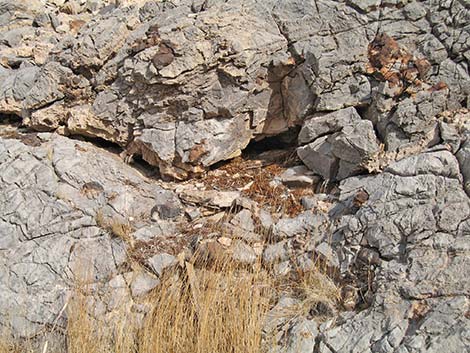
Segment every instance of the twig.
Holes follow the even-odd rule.
[[[62,315],[66,309],[68,305],[70,297],[71,296],[68,296],[66,301],[62,308],[56,317],[53,323],[53,326],[50,332],[51,333],[53,333],[55,330],[57,326],[59,320]],[[43,348],[42,353],[46,353],[48,348],[48,340],[45,341]]]

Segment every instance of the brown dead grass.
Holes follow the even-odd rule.
[[[15,344],[13,344],[11,339],[9,338],[4,338],[0,340],[0,353],[20,353],[24,352],[22,349],[22,348]]]
[[[109,345],[106,340],[98,326],[89,314],[89,308],[87,304],[87,293],[81,289],[76,289],[69,307],[68,314],[67,328],[68,348],[68,353],[77,353],[94,352],[98,349],[102,350]]]
[[[275,177],[283,173],[290,165],[289,161],[282,160],[278,162],[266,162],[259,160],[255,160],[239,157],[230,161],[216,170],[209,173],[201,180],[207,187],[222,190],[240,190],[243,196],[247,197],[257,202],[259,206],[274,212],[281,212],[290,216],[295,216],[302,212],[303,208],[300,202],[302,196],[314,194],[312,188],[302,188],[290,189],[283,185],[275,185],[271,183]]]
[[[7,331],[3,330],[0,334],[0,353],[35,353],[32,347],[31,348],[31,343],[29,339],[20,342],[11,335]]]
[[[299,317],[316,316],[320,321],[329,317],[341,301],[341,292],[335,283],[326,275],[318,271],[307,271],[298,274],[293,281],[287,282],[288,287],[287,291],[291,293],[293,297],[300,299],[299,303],[291,308],[291,315],[295,317]]]
[[[243,195],[257,202],[262,207],[267,208],[275,212],[280,212],[292,216],[297,215],[303,211],[303,208],[300,202],[300,197],[312,193],[311,189],[307,188],[297,189],[293,191],[282,185],[272,185],[271,182],[274,178],[285,170],[276,165],[272,165],[259,170],[253,177],[253,182],[249,188],[243,191]]]
[[[164,275],[159,286],[139,303],[148,308],[147,315],[139,321],[132,313],[130,303],[124,303],[110,316],[94,318],[95,302],[91,299],[94,286],[85,280],[79,281],[68,302],[67,311],[67,326],[65,330],[68,353],[221,353],[262,353],[272,338],[262,335],[265,317],[281,293],[288,292],[300,298],[300,303],[285,314],[289,319],[304,315],[309,315],[322,304],[334,304],[337,300],[339,291],[330,279],[318,272],[303,273],[290,279],[280,279],[259,264],[248,267],[240,267],[226,257],[201,267],[197,257],[189,261],[182,261],[178,267]],[[0,342],[0,353],[22,353],[28,351],[18,350],[7,341]],[[50,350],[47,353],[59,353]]]
[[[110,218],[105,216],[101,210],[97,210],[95,217],[96,224],[100,227],[109,231],[111,235],[115,236],[123,240],[126,244],[133,245],[133,240],[131,234],[133,231],[133,227],[128,223],[122,221],[117,218]]]
[[[156,254],[164,252],[175,256],[184,251],[184,250],[188,245],[187,233],[184,235],[171,235],[163,237],[156,237],[150,240],[146,241],[140,240],[136,240],[133,247],[128,250],[128,254],[131,260],[132,261],[144,265],[147,259],[151,257]]]
[[[83,282],[76,287],[70,300],[67,313],[68,320],[66,329],[67,345],[67,353],[131,353],[136,352],[135,347],[135,331],[137,327],[135,323],[127,317],[125,307],[118,313],[118,317],[114,317],[112,321],[109,321],[104,318],[97,319],[92,315],[94,302],[91,299],[91,292],[87,284]]]
[[[194,352],[241,353],[250,352],[255,353],[261,351],[262,327],[265,315],[270,306],[271,295],[270,276],[259,266],[242,270],[226,262],[214,265],[210,268],[195,268],[191,262],[186,262],[182,267],[164,276],[159,287],[144,300],[151,307],[147,316],[141,325],[131,321],[130,316],[124,311],[115,318],[111,327],[92,318],[90,311],[89,293],[82,284],[76,291],[69,306],[67,333],[68,353],[181,353]]]
[[[195,269],[190,263],[186,263],[186,273],[184,277],[176,280],[171,276],[165,279],[161,287],[155,292],[152,300],[155,306],[148,318],[140,337],[142,343],[139,352],[146,353],[165,353],[169,352],[182,353],[190,352],[199,353],[212,352],[229,353],[261,352],[261,334],[264,317],[270,306],[270,279],[267,273],[259,268],[248,270],[239,270],[232,266],[224,265],[217,270],[209,269]]]

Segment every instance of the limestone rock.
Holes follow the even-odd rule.
[[[273,316],[298,300],[284,297],[266,318],[266,332],[273,332],[279,352],[463,352],[469,350],[468,299],[470,180],[468,122],[456,111],[470,106],[470,53],[469,10],[465,1],[424,1],[242,0],[220,1],[4,0],[0,2],[0,243],[0,323],[17,336],[30,337],[53,325],[75,280],[89,273],[92,291],[110,295],[92,298],[96,315],[107,318],[107,312],[133,294],[136,300],[156,286],[159,280],[149,274],[126,273],[126,247],[143,249],[141,261],[159,273],[174,258],[158,258],[162,247],[189,240],[177,233],[184,224],[182,201],[192,221],[218,211],[212,219],[228,234],[207,234],[193,224],[200,245],[193,247],[212,261],[231,253],[244,265],[250,265],[261,255],[262,239],[270,242],[262,254],[264,264],[272,265],[277,275],[287,275],[296,268],[313,269],[316,256],[345,284],[343,310],[321,324],[305,317],[291,321]],[[198,176],[217,163],[240,155],[250,143],[270,136],[283,148],[286,141],[277,134],[296,134],[299,128],[297,154],[308,168],[327,182],[320,186],[331,194],[302,200],[306,211],[295,217],[264,212],[255,202],[240,198],[244,191],[216,190],[217,185],[182,186],[146,178],[114,154],[82,141],[49,133],[54,131],[119,145],[127,162],[135,155],[159,171],[163,178],[180,180]],[[280,178],[291,187],[315,184],[320,178],[296,166]],[[21,118],[19,129],[5,128],[2,123]],[[233,207],[238,214],[225,221],[224,212]],[[66,327],[63,316],[57,324]]]
[[[245,209],[235,215],[230,222],[234,226],[239,228],[244,231],[248,232],[252,232],[255,230],[255,226],[253,221],[252,214],[249,210]]]
[[[444,343],[457,350],[468,347],[468,342],[455,327],[468,324],[460,323],[468,305],[466,297],[470,289],[460,269],[469,267],[466,243],[468,239],[468,215],[470,211],[470,202],[461,183],[457,160],[449,151],[438,151],[425,153],[406,158],[391,165],[386,172],[375,176],[349,178],[342,182],[340,201],[350,205],[358,190],[366,190],[369,195],[367,202],[340,217],[331,245],[340,260],[341,271],[349,276],[361,276],[362,271],[367,271],[374,276],[374,287],[362,290],[365,298],[370,297],[369,309],[355,313],[345,313],[337,326],[324,329],[319,352],[341,351],[346,346],[350,352],[380,352],[384,351],[413,352],[422,351],[425,345],[429,351],[438,351]],[[372,249],[377,253],[374,257],[366,256],[359,251],[365,249]],[[438,324],[433,318],[440,314],[443,321]]]
[[[283,184],[289,187],[304,187],[313,186],[319,182],[319,178],[313,175],[313,174],[309,169],[304,166],[296,166],[288,169],[279,176],[280,179]]]
[[[273,228],[273,235],[281,239],[293,237],[297,235],[303,235],[308,234],[312,237],[316,237],[320,232],[325,222],[325,218],[323,216],[315,214],[311,211],[305,211],[296,217],[292,218],[283,218],[278,221]]]
[[[157,204],[152,208],[152,219],[156,217],[164,220],[167,219],[173,219],[178,217],[182,212],[182,206],[180,201],[174,194],[170,193],[162,193],[161,198],[157,200]]]
[[[55,319],[62,308],[73,279],[86,279],[89,275],[97,285],[106,281],[126,259],[125,245],[122,240],[110,234],[107,226],[112,223],[128,222],[130,215],[148,214],[162,191],[159,187],[149,185],[147,180],[113,154],[103,151],[88,143],[71,140],[64,137],[44,134],[42,142],[37,146],[30,146],[13,139],[0,138],[0,205],[0,265],[1,271],[0,286],[2,294],[0,301],[0,323],[8,326],[15,335],[28,336],[36,333]]]
[[[288,332],[284,339],[279,342],[277,346],[271,347],[268,352],[273,353],[279,353],[283,352],[294,353],[309,353],[314,350],[316,339],[319,333],[318,328],[318,324],[313,320],[308,320],[303,318],[302,319],[292,320],[294,321],[290,326]]]
[[[408,4],[394,3],[382,11],[375,1],[339,3],[327,0],[305,2],[298,0],[286,2],[243,0],[227,2],[206,2],[183,0],[173,3],[149,1],[130,2],[92,1],[48,1],[49,25],[40,1],[16,3],[9,0],[4,3],[0,17],[3,59],[9,77],[0,89],[0,111],[24,116],[26,125],[31,114],[54,103],[64,103],[64,125],[75,134],[102,138],[125,147],[129,155],[137,154],[168,178],[185,179],[202,172],[215,163],[238,156],[252,139],[278,134],[300,124],[313,113],[322,115],[353,107],[361,110],[361,115],[372,121],[387,149],[394,150],[404,144],[423,143],[427,146],[437,143],[434,116],[446,109],[456,109],[467,105],[470,91],[467,48],[466,8],[461,5],[445,6],[429,1]],[[343,140],[311,146],[310,152],[324,154],[333,148],[342,149],[349,134],[365,134],[369,154],[375,150],[370,127],[362,127],[348,133]],[[357,173],[357,165],[347,157],[341,164],[338,179]],[[326,171],[338,156],[320,161],[323,177],[332,178]],[[30,125],[41,130],[56,129],[56,124],[38,124],[37,120]],[[30,34],[32,26],[40,26],[34,34]]]
[[[298,137],[299,144],[303,145],[311,142],[323,136],[341,131],[344,126],[351,125],[360,121],[361,119],[355,108],[347,108],[321,116],[308,118],[304,123]]]
[[[231,250],[232,252],[232,257],[235,262],[241,264],[252,264],[256,262],[257,256],[255,252],[252,247],[242,241],[238,240],[233,243]]]
[[[288,245],[286,241],[285,240],[280,242],[266,246],[266,247],[263,253],[263,259],[264,263],[269,265],[278,262],[284,261],[289,259]]]
[[[0,85],[0,105],[2,113],[7,114],[21,114],[23,107],[23,100],[26,99],[28,93],[33,86],[36,75],[39,71],[39,69],[35,67],[25,67],[18,70],[13,70],[1,69],[0,74],[2,78]]]
[[[371,122],[362,120],[354,108],[348,108],[318,118],[314,117],[308,120],[304,125],[299,135],[299,142],[308,144],[298,148],[297,152],[300,159],[313,171],[328,180],[341,180],[347,177],[358,173],[363,170],[363,164],[374,156],[379,152],[379,145]]]
[[[464,186],[466,191],[469,196],[470,194],[470,138],[467,137],[466,141],[463,143],[460,149],[456,155],[460,165],[460,172],[462,173],[464,180]]]
[[[163,253],[155,255],[149,259],[148,258],[148,262],[151,268],[156,275],[160,277],[166,269],[171,267],[177,264],[178,262],[177,258],[169,254]]]
[[[64,109],[63,105],[59,103],[55,103],[45,108],[34,111],[31,115],[29,125],[34,129],[38,131],[53,131],[59,128],[66,121],[66,117],[64,114]]]
[[[151,275],[146,273],[139,273],[132,278],[131,287],[131,292],[134,297],[140,297],[148,293],[158,285],[159,281],[158,279]]]

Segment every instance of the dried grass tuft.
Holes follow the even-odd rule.
[[[109,231],[111,235],[115,236],[123,240],[127,245],[133,245],[133,240],[131,235],[133,231],[133,227],[128,223],[124,222],[117,218],[106,217],[101,210],[97,210],[95,217],[95,221],[98,226]]]
[[[68,353],[204,353],[208,352],[227,353],[261,353],[271,338],[262,336],[266,315],[281,293],[288,291],[300,299],[300,303],[285,315],[292,317],[312,315],[312,311],[318,310],[321,305],[334,305],[339,295],[339,291],[331,280],[319,272],[298,272],[294,277],[280,279],[267,269],[258,264],[251,266],[240,266],[228,257],[222,257],[214,262],[204,262],[204,255],[197,255],[189,261],[180,260],[180,265],[163,275],[159,285],[146,297],[139,301],[140,305],[148,308],[146,316],[137,316],[132,313],[132,303],[127,302],[116,306],[115,311],[105,317],[98,315],[95,310],[98,306],[92,294],[97,286],[90,281],[79,279],[68,301],[67,312],[67,326],[65,330]],[[4,343],[0,343],[0,353],[17,353],[26,351],[18,351]]]
[[[261,352],[262,328],[264,317],[270,306],[271,292],[271,279],[268,274],[259,267],[241,270],[232,265],[220,264],[212,265],[212,269],[196,269],[188,261],[185,265],[185,274],[176,279],[172,273],[162,281],[162,285],[154,294],[152,300],[154,307],[146,322],[139,338],[141,343],[139,353],[164,353],[168,352],[183,353],[188,352],[201,353],[205,352],[234,353]]]
[[[0,353],[23,353],[24,351],[19,345],[15,344],[11,338],[7,336],[7,337],[0,339]]]

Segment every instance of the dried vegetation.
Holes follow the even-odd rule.
[[[78,282],[67,304],[67,324],[65,331],[68,353],[204,353],[208,352],[227,353],[261,353],[271,341],[271,337],[263,336],[263,328],[267,314],[281,294],[293,295],[300,299],[297,304],[284,313],[289,321],[300,316],[316,316],[321,320],[337,302],[339,290],[328,277],[318,271],[298,273],[293,277],[280,279],[258,263],[248,267],[241,267],[226,257],[220,258],[215,262],[201,264],[201,259],[197,255],[189,261],[181,260],[180,265],[163,275],[159,285],[147,296],[135,304],[141,307],[145,307],[147,314],[143,316],[135,315],[134,306],[124,302],[111,316],[94,318],[95,303],[92,299],[90,282],[85,280]],[[0,353],[16,353],[29,351],[4,343],[0,343]],[[59,353],[51,350],[46,352]]]
[[[279,212],[291,216],[295,216],[303,211],[300,201],[301,196],[309,195],[313,193],[312,188],[300,188],[290,189],[281,184],[273,183],[274,178],[280,175],[289,167],[297,163],[292,151],[284,151],[284,153],[277,156],[276,160],[268,159],[255,159],[240,157],[234,159],[226,163],[215,171],[211,171],[201,180],[207,187],[219,190],[236,190],[241,191],[242,195],[258,203],[260,207],[264,208],[276,213]]]

